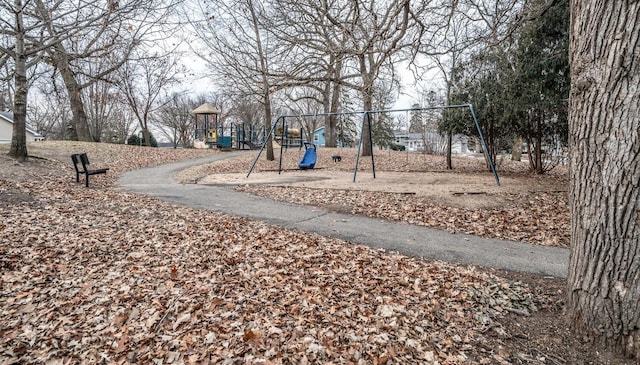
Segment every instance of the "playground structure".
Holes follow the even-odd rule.
[[[285,124],[282,126],[277,128],[277,132],[274,136],[274,141],[285,148],[292,147],[301,147],[305,144],[303,137],[303,127],[299,128],[291,128]]]
[[[219,118],[221,111],[206,102],[191,112],[195,117],[194,144],[194,148],[212,148],[214,147],[222,149],[258,149],[264,139],[259,137],[264,135],[264,128],[255,130],[251,124],[247,129],[244,123],[237,123],[233,124],[221,122]]]
[[[290,115],[280,115],[273,124],[260,149],[253,162],[251,167],[246,176],[248,178],[253,171],[266,145],[277,129],[283,133],[287,130],[287,126],[286,122],[287,118],[307,118],[331,115],[337,115],[341,116],[362,114],[362,122],[360,130],[360,135],[358,139],[356,161],[353,174],[353,182],[356,181],[359,164],[364,138],[367,138],[370,146],[373,146],[372,129],[371,116],[376,114],[431,110],[440,110],[462,108],[468,109],[475,124],[485,157],[489,164],[496,183],[500,187],[500,180],[495,168],[495,164],[488,151],[487,145],[483,133],[472,104],[461,104],[457,105],[437,106],[418,108],[365,111],[347,112],[306,114]],[[371,159],[373,178],[376,179],[374,152],[373,147],[371,150]],[[278,172],[280,174],[282,170],[282,159],[284,146],[280,145],[279,165]],[[367,136],[363,135],[365,130],[368,130]]]
[[[224,146],[226,141],[224,137],[224,128],[219,123],[218,116],[222,112],[208,103],[205,103],[190,112],[194,115],[195,120],[194,141],[194,147],[199,148],[203,148],[220,147]]]
[[[264,139],[264,126],[256,130],[253,125],[249,124],[247,127],[245,123],[235,123],[235,128],[231,131],[233,132],[232,139],[235,143],[234,148],[239,150],[248,149],[259,149]]]

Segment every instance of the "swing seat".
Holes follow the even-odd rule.
[[[317,158],[316,145],[308,142],[304,142],[305,152],[301,160],[298,164],[299,169],[304,170],[309,169],[313,169],[315,166]]]

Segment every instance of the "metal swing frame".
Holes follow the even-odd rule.
[[[368,126],[368,140],[371,146],[373,146],[372,134],[371,115],[376,114],[431,110],[440,110],[460,108],[468,108],[471,114],[481,141],[485,157],[489,163],[497,185],[500,186],[500,182],[499,177],[496,171],[494,162],[491,157],[483,133],[472,104],[461,104],[457,105],[437,106],[417,108],[364,111],[308,114],[284,115],[278,116],[271,129],[265,139],[246,176],[248,178],[253,171],[265,147],[273,135],[279,123],[282,123],[282,132],[284,135],[286,128],[286,118],[302,118],[335,115],[349,115],[362,114],[362,122],[360,136],[358,144],[356,159],[353,175],[353,182],[356,182],[358,167],[364,138],[365,124]],[[280,174],[282,170],[283,145],[281,144],[280,148],[279,165],[278,173]],[[371,156],[373,178],[376,179],[374,152],[372,147]]]

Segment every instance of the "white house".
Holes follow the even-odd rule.
[[[404,146],[407,151],[413,152],[417,151],[421,152],[425,151],[425,146],[428,146],[427,151],[438,153],[444,153],[446,148],[446,138],[438,133],[429,132],[425,134],[417,133],[411,133],[404,131],[394,131],[395,144]],[[452,153],[457,154],[466,154],[470,153],[468,146],[468,137],[460,134],[452,135]]]
[[[13,127],[13,114],[6,112],[0,112],[0,143],[11,143],[12,139]],[[26,129],[26,142],[43,141],[44,137],[34,130],[28,127]]]
[[[421,133],[413,133],[402,131],[393,131],[394,136],[395,140],[395,144],[404,146],[407,151],[420,151],[424,150],[424,143]]]

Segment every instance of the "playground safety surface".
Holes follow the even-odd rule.
[[[264,171],[253,173],[247,178],[247,173],[217,173],[198,178],[197,183],[202,185],[223,186],[252,185],[263,185],[287,187],[300,187],[312,189],[324,189],[351,190],[392,193],[413,195],[451,206],[465,208],[498,208],[508,203],[511,196],[538,191],[557,191],[566,187],[557,187],[557,181],[540,179],[536,181],[516,176],[501,177],[502,185],[498,187],[491,174],[474,174],[439,172],[410,172],[378,171],[375,178],[370,171],[359,171],[354,182],[354,172],[317,169],[313,170],[288,170],[281,173],[274,171]]]

